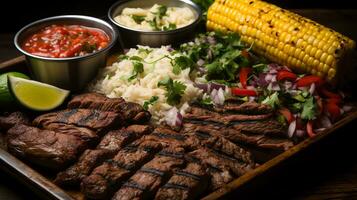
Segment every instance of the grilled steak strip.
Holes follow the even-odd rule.
[[[241,103],[241,102],[234,99],[227,99],[222,107],[217,107],[217,106],[213,108],[214,111],[222,113],[232,113],[247,114],[251,115],[260,114],[264,114],[271,113],[274,111],[273,110],[269,105],[261,104],[254,102],[247,102]]]
[[[205,133],[210,134],[221,135],[231,141],[235,143],[242,144],[248,144],[253,145],[257,147],[267,149],[271,149],[283,151],[291,148],[294,144],[293,142],[286,138],[277,137],[273,137],[269,135],[259,134],[254,134],[240,130],[234,129],[230,127],[225,127],[227,128],[211,125],[200,125],[188,123],[185,123],[182,132],[186,133],[195,132]]]
[[[262,114],[256,115],[236,114],[222,114],[217,112],[213,112],[203,108],[197,107],[191,107],[188,113],[185,114],[186,121],[187,120],[191,120],[210,121],[225,124],[225,125],[234,124],[234,122],[245,121],[260,121],[265,120],[271,117],[273,113]]]
[[[83,127],[78,127],[73,125],[60,123],[50,123],[48,124],[44,124],[43,128],[47,130],[59,131],[64,134],[68,135],[72,135],[78,137],[84,141],[85,142],[91,145],[91,146],[96,144],[98,142],[99,138],[98,134],[94,131],[90,129]]]
[[[101,165],[95,168],[90,175],[86,177],[82,180],[81,187],[82,191],[88,198],[93,199],[104,199],[112,196],[115,191],[118,190],[123,181],[127,180],[135,171],[145,163],[153,158],[155,154],[161,147],[160,143],[154,142],[148,142],[142,143],[136,147],[127,147],[118,152],[118,154],[112,159],[106,161]]]
[[[146,125],[134,125],[118,130],[112,131],[105,135],[100,143],[97,147],[97,149],[92,150],[88,150],[80,157],[79,161],[70,167],[66,170],[57,174],[55,181],[57,185],[65,186],[70,185],[78,185],[83,178],[89,174],[95,167],[99,165],[106,160],[112,157],[122,148],[129,143],[141,137],[142,135],[147,134],[151,131],[150,127]]]
[[[44,130],[26,125],[18,124],[7,131],[7,143],[8,149],[12,154],[25,159],[42,167],[46,167],[55,170],[59,170],[67,166],[75,160],[80,153],[84,151],[88,147],[85,141],[80,138],[73,135],[63,134],[60,130],[54,131],[48,130]]]
[[[116,193],[112,199],[118,199],[122,200],[127,199],[149,199],[153,198],[156,192],[160,186],[164,184],[166,180],[170,177],[174,169],[183,165],[184,163],[184,149],[179,147],[172,147],[161,150],[154,158],[154,159],[147,163],[142,167],[126,182],[122,186]]]
[[[120,114],[114,112],[94,110],[84,109],[76,109],[68,110],[61,110],[63,111],[54,112],[42,115],[36,118],[33,122],[33,124],[40,127],[45,127],[49,125],[47,124],[54,123],[58,123],[71,124],[76,126],[89,128],[95,130],[100,130],[104,129],[107,130],[111,128],[119,127],[123,124],[123,120]]]
[[[186,159],[190,162],[201,164],[203,164],[208,167],[207,168],[208,173],[210,176],[210,181],[209,190],[212,191],[217,190],[215,189],[219,188],[228,183],[234,179],[234,176],[231,171],[229,167],[228,167],[224,164],[216,160],[205,160],[201,157],[196,156],[197,152],[195,151],[194,151],[186,155]],[[199,153],[202,149],[198,151]],[[205,150],[203,150],[203,151],[207,151]]]
[[[31,123],[30,122],[26,115],[20,112],[14,112],[6,116],[0,116],[0,130],[7,130],[14,126],[18,124],[23,124],[27,125]]]
[[[244,149],[233,143],[227,139],[220,135],[215,132],[205,132],[201,131],[197,131],[184,133],[183,134],[196,136],[200,141],[200,144],[209,148],[220,152],[228,156],[231,156],[245,163],[249,164],[254,165],[254,162],[250,153]]]
[[[190,155],[196,158],[197,158],[207,164],[214,166],[213,164],[219,163],[229,168],[236,176],[240,176],[247,172],[247,171],[251,170],[255,167],[254,165],[242,162],[232,157],[227,156],[216,151],[208,149],[209,148],[201,148],[190,153]],[[216,167],[214,168],[218,168],[220,167]]]
[[[208,176],[204,166],[200,164],[196,163],[188,163],[186,167],[182,170],[176,170],[173,175],[166,184],[161,187],[156,194],[155,199],[160,200],[164,200],[168,199],[175,200],[183,200],[194,199],[198,198],[207,187],[208,186],[207,182]]]
[[[144,110],[140,105],[135,103],[129,102],[125,102],[123,98],[109,98],[97,93],[87,93],[81,95],[75,96],[68,104],[68,108],[78,108],[95,109],[105,111],[110,111],[117,112],[122,114],[124,120],[129,122],[136,123],[146,122],[150,120],[151,116],[149,112]]]

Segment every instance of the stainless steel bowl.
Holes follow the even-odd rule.
[[[106,62],[106,58],[110,49],[113,47],[117,40],[118,34],[116,28],[103,20],[88,16],[74,15],[63,15],[43,19],[34,22],[21,29],[15,36],[14,41],[16,48],[24,54],[25,54],[31,73],[34,79],[42,82],[57,86],[61,88],[68,89],[72,91],[77,91],[83,89],[89,81],[91,81],[96,75],[99,68],[105,66]],[[110,42],[107,47],[96,52],[87,55],[74,57],[62,58],[51,58],[32,55],[21,48],[24,40],[41,29],[52,24],[71,25],[81,25],[101,29],[110,37]]]
[[[108,16],[111,21],[118,27],[119,33],[122,40],[122,44],[124,48],[134,47],[139,44],[142,45],[146,45],[152,47],[159,47],[162,45],[176,45],[188,40],[194,37],[197,28],[202,16],[202,12],[200,8],[195,4],[191,1],[187,0],[128,0],[124,1],[119,1],[112,5],[108,12]],[[121,14],[123,9],[128,7],[135,8],[139,8],[152,7],[155,3],[164,5],[168,6],[183,7],[187,7],[192,10],[195,15],[195,21],[189,25],[184,27],[173,30],[165,31],[143,31],[134,29],[123,25],[119,23],[114,20],[115,17]]]

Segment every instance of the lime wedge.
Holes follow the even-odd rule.
[[[8,76],[9,87],[13,95],[17,100],[20,104],[30,109],[38,111],[45,111],[53,109],[61,105],[69,94],[69,90],[64,90],[54,86],[39,82],[16,77],[12,76]]]
[[[9,72],[0,75],[0,107],[3,108],[8,108],[9,106],[11,107],[16,102],[11,93],[8,87],[8,76],[20,77],[21,78],[29,79],[30,78],[26,75],[18,72]]]

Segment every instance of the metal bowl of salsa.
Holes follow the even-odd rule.
[[[43,19],[32,23],[21,29],[16,35],[14,39],[15,47],[25,55],[32,75],[34,79],[69,90],[76,91],[83,89],[89,81],[95,77],[99,68],[105,66],[107,57],[109,50],[113,47],[117,40],[118,34],[116,28],[101,19],[87,16],[73,15],[63,15]]]

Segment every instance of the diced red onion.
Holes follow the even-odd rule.
[[[341,108],[345,111],[343,112],[348,112],[352,110],[354,108],[352,106],[346,105]]]
[[[291,72],[291,69],[289,67],[285,66],[283,66],[283,70],[284,69]]]
[[[306,131],[304,130],[296,130],[296,134],[294,134],[298,137],[304,137],[306,135]]]
[[[171,109],[166,113],[165,120],[167,124],[167,125],[172,126],[181,126],[182,124],[183,119],[182,115],[181,115],[176,107],[174,107]]]
[[[291,137],[289,138],[293,137],[294,134],[296,129],[296,120],[292,121],[289,125],[288,130],[288,137]]]
[[[222,88],[217,89],[219,90],[215,89],[213,89],[210,95],[211,98],[213,102],[217,105],[223,105],[225,100],[224,91]]]
[[[314,94],[316,86],[315,83],[312,83],[309,89],[309,93],[312,94]]]
[[[324,116],[321,116],[320,121],[322,129],[323,128],[328,128],[332,126],[332,124],[329,118],[329,117],[326,116],[326,115],[322,115]]]
[[[207,39],[208,43],[212,45],[212,44],[216,44],[216,41],[214,37],[210,36],[208,36]]]
[[[284,85],[284,89],[287,90],[292,89],[293,83],[289,81],[285,81],[283,85]]]
[[[198,67],[199,66],[203,66],[205,62],[203,59],[199,59],[197,62]]]
[[[248,99],[249,102],[255,102],[256,98],[257,97],[251,96],[249,96]]]
[[[210,86],[211,90],[214,89],[218,90],[221,89],[225,89],[226,86],[225,85],[212,82],[211,84],[210,82]]]
[[[267,82],[271,82],[273,78],[273,75],[269,73],[265,76],[264,80]]]
[[[314,131],[315,133],[324,131],[326,128],[317,128],[319,129],[314,129]]]

